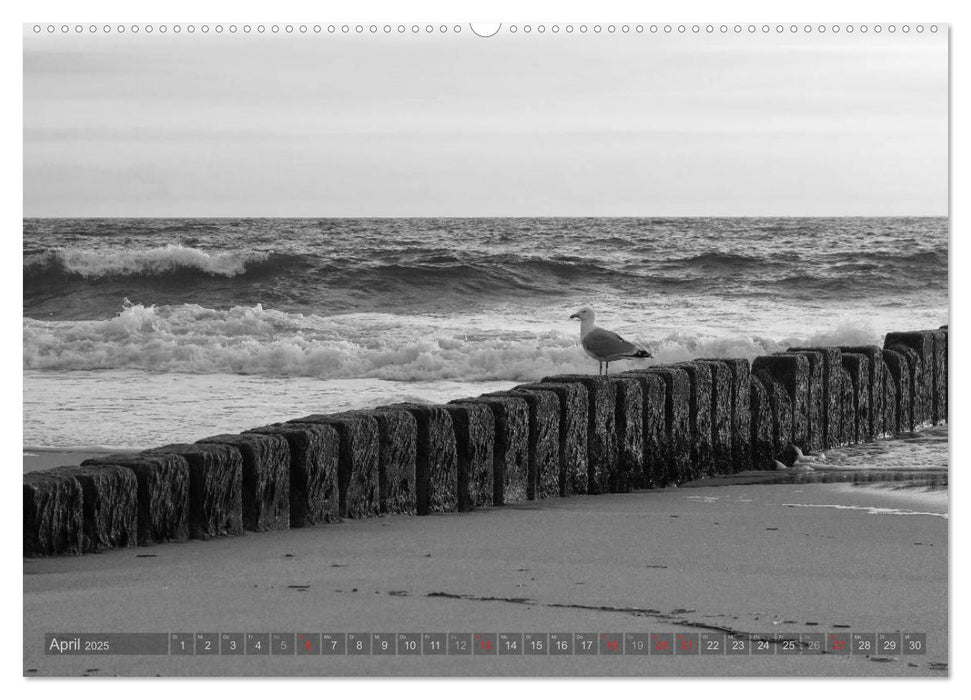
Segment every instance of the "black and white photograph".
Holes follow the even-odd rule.
[[[937,22],[586,22],[109,22],[92,21],[23,24],[22,415],[23,489],[23,676],[28,677],[949,677],[949,24]]]

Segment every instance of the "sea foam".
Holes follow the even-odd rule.
[[[140,369],[156,372],[228,373],[322,378],[372,378],[400,381],[456,380],[467,381],[507,380],[526,381],[554,373],[590,372],[594,366],[578,345],[577,334],[532,321],[511,324],[500,316],[489,318],[415,316],[369,313],[322,316],[265,309],[260,305],[213,309],[194,304],[155,306],[127,303],[121,312],[109,319],[72,321],[23,320],[23,367],[32,370]],[[806,343],[880,343],[881,335],[857,322],[843,327],[801,337],[775,339],[742,335],[715,338],[700,331],[681,331],[653,339],[630,336],[650,349],[654,358],[614,363],[612,371],[707,357],[754,357]]]
[[[25,273],[39,273],[54,270],[84,278],[125,277],[140,275],[157,275],[179,271],[195,271],[215,276],[232,277],[245,273],[248,264],[263,262],[271,255],[267,252],[238,251],[210,252],[177,244],[170,244],[154,248],[110,251],[99,251],[76,248],[57,248],[23,256]]]

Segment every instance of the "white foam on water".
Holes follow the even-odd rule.
[[[545,318],[536,318],[536,312],[455,314],[445,316],[362,313],[325,316],[285,312],[256,305],[216,309],[194,304],[161,306],[127,303],[119,313],[107,319],[60,321],[23,319],[23,367],[28,370],[86,370],[135,369],[155,372],[234,373],[275,377],[313,377],[323,379],[370,378],[397,381],[529,381],[553,374],[591,371],[592,363],[579,347],[577,329],[564,314],[547,311]],[[705,357],[753,357],[779,351],[796,344],[815,343],[819,336],[768,338],[702,327],[655,335],[642,329],[619,327],[625,337],[650,349],[653,359],[618,362],[614,371]],[[880,334],[856,324],[827,332],[831,342],[880,342]]]
[[[216,276],[233,277],[245,273],[247,264],[265,261],[270,255],[266,252],[243,251],[211,252],[177,244],[170,244],[154,248],[107,251],[98,251],[81,248],[67,248],[55,249],[24,256],[24,267],[57,264],[63,271],[90,279],[111,276],[132,276],[142,274],[158,274],[180,270],[195,270]]]
[[[875,515],[886,515],[930,516],[948,519],[948,513],[913,511],[915,510],[871,506],[828,504],[805,504],[783,503],[782,506],[787,507],[816,508],[823,508],[843,510],[851,510],[862,511],[868,514]]]
[[[879,439],[872,442],[831,449],[825,452],[826,460],[813,462],[816,472],[854,472],[874,469],[893,470],[904,472],[915,471],[947,471],[949,462],[948,445],[948,425],[942,425],[925,428],[915,433],[905,433],[892,438]]]

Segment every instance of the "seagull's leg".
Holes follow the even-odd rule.
[[[598,361],[598,376],[601,376],[603,372],[603,365],[602,361]]]
[[[604,375],[605,377],[609,375],[609,362],[606,362],[605,365],[605,371]]]

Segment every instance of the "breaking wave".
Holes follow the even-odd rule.
[[[158,276],[175,273],[193,272],[229,278],[244,274],[251,265],[267,262],[272,254],[268,252],[210,252],[177,244],[170,244],[165,246],[145,249],[110,251],[95,251],[76,248],[50,249],[24,256],[24,280],[47,278],[52,275],[73,276],[89,279],[112,277]]]
[[[591,360],[579,349],[575,334],[552,330],[508,329],[498,318],[492,324],[431,317],[368,313],[327,317],[264,309],[261,305],[214,309],[193,304],[154,306],[127,303],[121,312],[109,319],[76,321],[23,320],[23,369],[64,370],[135,369],[158,372],[227,373],[321,378],[372,378],[400,381],[454,380],[471,381],[503,380],[524,381],[558,373],[591,371]],[[683,361],[699,357],[754,357],[806,343],[848,344],[879,343],[881,335],[861,324],[847,322],[844,326],[795,338],[734,337],[717,338],[686,331],[643,343],[655,356],[649,360],[618,363],[618,369]]]

